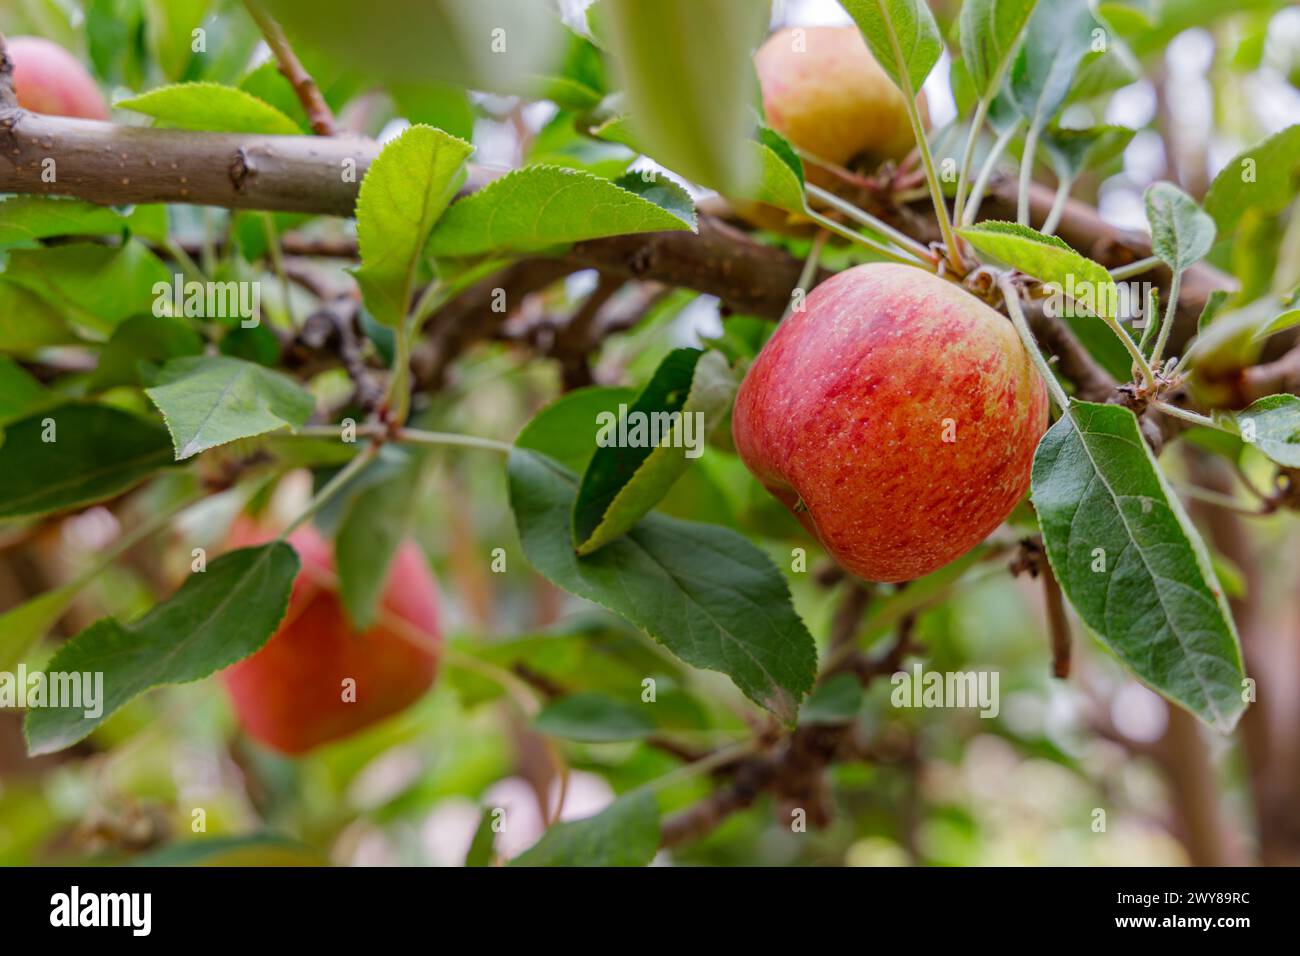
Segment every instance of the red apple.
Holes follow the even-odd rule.
[[[288,537],[303,563],[283,623],[261,650],[222,673],[239,721],[250,736],[283,753],[300,754],[326,742],[346,737],[402,710],[422,696],[434,682],[442,639],[437,584],[418,546],[407,540],[396,552],[380,605],[383,610],[374,625],[360,633],[354,628],[336,591],[335,566],[331,545],[308,524]],[[243,547],[267,541],[273,536],[241,520],[232,533],[231,547]],[[355,687],[350,701],[347,686]],[[410,626],[394,625],[394,618]]]
[[[1047,424],[1047,394],[1009,320],[957,286],[917,267],[874,263],[845,270],[814,289],[803,306],[782,323],[752,365],[737,395],[732,432],[738,453],[762,484],[787,506],[844,569],[869,581],[906,581],[936,570],[974,547],[1005,519],[1027,490],[1033,454]]]
[[[873,57],[856,26],[789,28],[772,34],[754,57],[768,123],[796,146],[818,158],[844,167],[862,159],[876,165],[887,159],[900,159],[914,147],[915,139],[903,95]],[[808,178],[828,188],[836,181],[829,175],[811,167]]]
[[[787,28],[770,35],[754,57],[767,122],[803,153],[805,174],[810,183],[845,195],[851,191],[840,177],[814,162],[812,156],[837,166],[873,171],[885,160],[900,160],[916,145],[903,94],[875,60],[856,26]],[[759,203],[733,199],[735,212],[756,227],[800,235],[814,232],[807,217]],[[923,123],[927,121],[924,95],[917,95]]]
[[[14,86],[19,106],[32,112],[88,119],[105,120],[109,115],[107,103],[91,75],[73,55],[52,41],[35,36],[18,36],[7,39],[6,50],[14,65]]]

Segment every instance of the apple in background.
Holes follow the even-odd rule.
[[[222,673],[240,724],[251,737],[285,754],[301,754],[321,744],[351,735],[406,708],[425,693],[435,679],[442,640],[437,584],[420,549],[408,539],[396,552],[380,605],[383,610],[374,625],[360,633],[354,628],[336,591],[333,546],[308,524],[288,537],[302,564],[284,621],[262,649]],[[274,536],[242,518],[231,533],[231,548],[263,543]],[[355,681],[354,700],[349,700],[344,681]],[[410,628],[393,625],[394,617],[408,623]]]
[[[73,55],[52,41],[40,37],[18,36],[7,39],[6,50],[14,65],[14,85],[19,107],[44,114],[100,120],[108,120],[109,110],[103,95],[88,71]]]
[[[893,264],[868,264],[849,269],[822,283],[778,328],[751,367],[739,391],[733,415],[733,439],[743,462],[767,489],[784,503],[846,571],[872,582],[908,581],[936,570],[973,548],[1004,520],[1028,489],[1033,454],[1047,424],[1047,393],[1009,320],[959,287],[919,268]]]
[[[801,150],[835,165],[851,166],[858,160],[874,166],[887,159],[901,159],[916,145],[903,94],[875,60],[856,26],[788,28],[772,34],[758,51],[755,58],[767,123]],[[832,174],[805,164],[809,181],[829,189],[838,182]]]

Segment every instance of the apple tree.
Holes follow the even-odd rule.
[[[1300,844],[1294,582],[1300,483],[1300,208],[1300,18],[1282,2],[1022,0],[659,1],[22,0],[0,25],[0,810],[0,860],[644,865],[650,863],[1297,862]]]

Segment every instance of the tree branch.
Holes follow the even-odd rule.
[[[282,74],[291,84],[309,118],[313,131],[320,136],[335,136],[338,131],[333,114],[312,77],[299,60],[282,28],[258,0],[244,0],[245,7],[263,35],[275,58]]]
[[[104,204],[181,203],[239,209],[296,212],[347,217],[353,213],[360,180],[381,147],[373,140],[350,137],[276,136],[156,129],[36,114],[15,107],[0,109],[0,192],[69,196]]]

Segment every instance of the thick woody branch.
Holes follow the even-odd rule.
[[[163,202],[351,216],[363,174],[381,147],[364,138],[285,137],[148,129],[33,114],[11,107],[0,108],[0,192],[67,195],[107,204]],[[630,278],[651,279],[717,295],[728,308],[776,318],[784,311],[801,266],[790,254],[756,241],[715,216],[704,215],[698,237],[684,232],[619,237],[577,244],[566,256],[571,263]],[[1066,207],[1057,234],[1110,269],[1149,256],[1149,239],[1108,225],[1093,208],[1072,200]],[[1210,290],[1230,285],[1230,279],[1203,263],[1185,273],[1174,342],[1192,327]],[[995,180],[984,206],[990,218],[1013,218],[1015,184],[1008,179]],[[906,209],[894,211],[898,226],[926,242],[933,224]],[[1052,190],[1036,185],[1030,195],[1034,218],[1040,221],[1052,201]],[[492,176],[477,168],[471,172],[471,189]],[[1167,275],[1158,269],[1147,277],[1167,283]]]
[[[349,216],[353,213],[359,182],[380,148],[376,142],[365,138],[251,135],[142,128],[103,122],[48,116],[14,108],[0,109],[0,192],[70,196],[103,204],[178,203],[245,209]]]
[[[1276,360],[1268,363],[1244,369],[1242,373],[1240,402],[1243,406],[1270,394],[1289,392],[1295,393],[1300,392],[1300,346],[1296,346]]]

